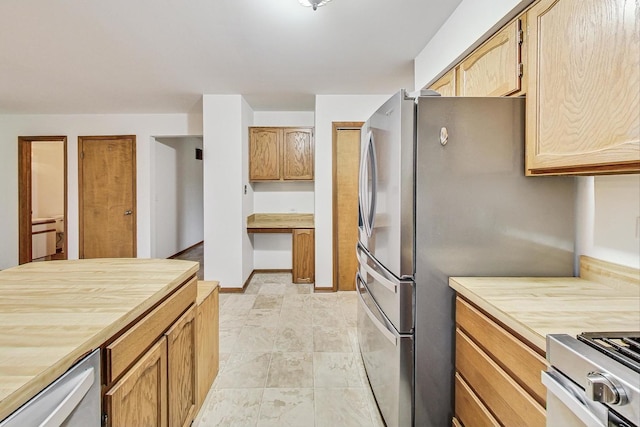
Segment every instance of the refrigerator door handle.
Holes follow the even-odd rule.
[[[367,273],[374,277],[375,280],[387,289],[395,294],[396,294],[398,290],[398,286],[389,279],[382,274],[377,271],[368,264],[367,260],[363,258],[363,250],[358,244],[357,248],[356,253],[359,264],[365,269]],[[364,254],[367,258],[372,260],[379,268],[383,268],[381,264],[376,260]]]
[[[373,233],[377,204],[377,159],[375,145],[375,143],[372,131],[369,137],[369,145],[371,165],[371,197],[369,209],[370,222],[369,225],[370,233]]]
[[[362,287],[366,287],[359,273],[356,273],[356,288],[358,296],[360,300],[360,305],[364,310],[373,325],[379,330],[381,334],[395,346],[397,346],[398,342],[397,336],[390,331],[385,325],[381,323],[373,313],[364,300],[362,293]]]
[[[366,167],[367,167],[366,162],[367,157],[368,141],[365,147],[362,152],[362,155],[360,160],[359,179],[359,186],[358,197],[360,209],[360,214],[362,218],[362,224],[367,235],[367,236],[371,237],[371,233],[368,227],[368,221],[366,217],[367,208],[366,205],[367,205],[366,201],[367,195],[365,187]],[[367,141],[370,139],[367,135]]]
[[[359,177],[359,201],[363,224],[367,236],[371,237],[373,229],[375,214],[377,183],[376,156],[373,138],[373,133],[369,131],[366,138],[366,144],[362,154]],[[369,194],[368,182],[369,174],[371,174],[371,198]]]

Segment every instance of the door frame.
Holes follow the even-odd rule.
[[[31,158],[32,142],[63,142],[63,150],[64,196],[64,232],[63,249],[64,259],[68,259],[68,211],[67,158],[67,136],[18,136],[18,229],[19,241],[18,260],[19,264],[24,264],[32,261],[32,171]]]
[[[133,257],[137,259],[137,157],[136,155],[137,141],[136,135],[115,135],[97,136],[93,136],[78,136],[78,202],[79,224],[79,238],[78,242],[79,250],[79,259],[84,259],[84,206],[83,201],[83,156],[84,158],[83,148],[85,141],[98,140],[107,140],[132,139],[132,180],[133,184],[132,193],[132,198],[133,232],[132,239]]]
[[[365,122],[332,122],[332,255],[332,289],[334,292],[338,290],[338,269],[339,261],[337,228],[338,228],[337,205],[337,146],[338,132],[341,130],[360,130]]]

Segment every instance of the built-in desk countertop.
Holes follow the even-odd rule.
[[[294,229],[314,229],[314,215],[309,213],[256,213],[251,215],[247,219],[247,232],[252,233],[289,233]]]
[[[96,259],[60,261],[36,262],[0,271],[0,393],[0,420],[2,420],[62,374],[87,353],[95,349],[154,306],[198,272],[199,264],[192,261],[148,259]]]

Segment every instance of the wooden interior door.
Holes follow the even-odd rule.
[[[333,205],[334,269],[334,290],[355,290],[355,276],[358,265],[356,254],[356,246],[358,239],[358,178],[360,151],[360,129],[363,123],[334,123],[333,146],[333,189],[334,201]]]
[[[136,257],[136,187],[135,136],[93,136],[79,138],[79,258]]]

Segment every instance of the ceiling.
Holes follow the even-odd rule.
[[[202,94],[242,94],[254,110],[314,110],[315,94],[381,94],[394,92],[401,86],[413,90],[413,60],[462,0],[334,0],[316,11],[299,5],[298,0],[1,0],[0,5],[0,114],[143,113],[185,113],[198,108]]]

